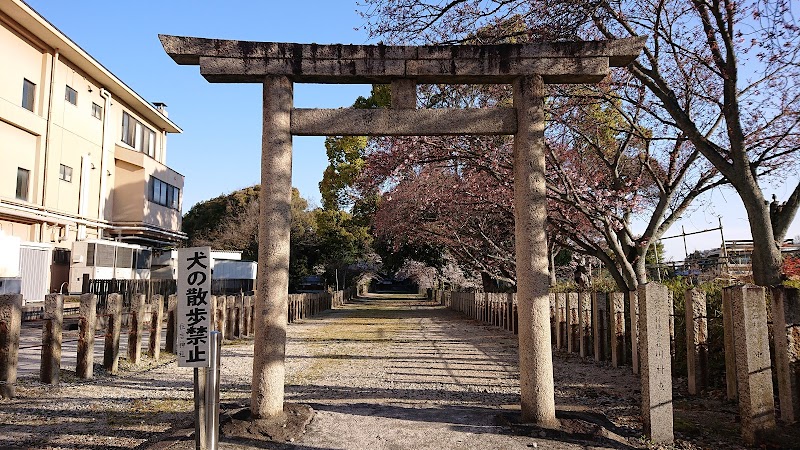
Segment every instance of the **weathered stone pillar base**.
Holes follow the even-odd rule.
[[[60,371],[61,365],[64,298],[62,294],[50,294],[45,297],[44,306],[44,315],[42,337],[41,362],[40,369],[40,382],[50,384],[58,384],[60,380]]]
[[[286,339],[288,313],[288,276],[291,216],[290,209],[292,190],[291,182],[292,168],[292,140],[290,128],[290,119],[293,102],[293,86],[289,78],[282,76],[267,76],[263,85],[263,120],[259,236],[258,296],[256,301],[255,330],[252,391],[251,396],[251,413],[256,418],[275,417],[283,413]]]
[[[669,340],[668,287],[652,282],[638,287],[639,319],[639,342],[642,391],[642,414],[647,438],[657,444],[668,444],[673,442],[673,406],[671,370],[671,358],[669,350]]]
[[[161,331],[163,319],[164,300],[162,295],[153,295],[151,309],[150,332],[148,347],[148,356],[156,361],[160,358],[161,344]]]
[[[103,366],[106,371],[112,374],[116,374],[118,370],[119,349],[121,329],[122,295],[118,294],[109,294],[107,298],[105,314],[106,318],[106,330],[104,350]]]
[[[769,349],[765,295],[763,287],[752,285],[728,287],[723,290],[730,292],[731,305],[733,314],[733,338],[740,412],[743,440],[749,445],[755,445],[759,432],[775,428],[775,417],[771,365]]]
[[[21,321],[22,295],[16,294],[9,294],[5,295],[0,295],[0,399],[13,398],[15,394],[15,385],[17,377],[19,343],[20,339]]]
[[[614,292],[610,294],[610,300],[609,304],[611,311],[610,317],[612,322],[611,347],[611,357],[613,367],[619,367],[625,364],[626,360],[626,332],[625,309],[625,295],[621,292]]]
[[[697,395],[707,387],[708,379],[707,306],[705,293],[697,289],[690,289],[685,292],[685,309],[686,331],[688,382],[688,392],[692,395]]]
[[[544,83],[540,76],[518,78],[513,85],[513,104],[517,111],[518,131],[515,136],[513,149],[515,238],[518,285],[517,293],[519,324],[520,387],[522,419],[546,426],[554,426],[558,423],[555,416],[552,352],[550,343],[548,300],[549,280],[546,236],[546,205],[544,131],[545,122],[544,109]]]
[[[165,340],[165,352],[175,354],[175,347],[177,335],[176,331],[177,309],[177,298],[175,294],[168,296],[167,326]],[[209,296],[209,302],[211,302],[211,309],[213,315],[214,313],[214,309],[213,296]],[[212,319],[212,325],[213,323],[213,317]]]
[[[793,423],[800,420],[800,290],[780,287],[772,290],[772,304],[773,334],[775,342],[776,367],[778,375],[778,384],[781,420],[788,424]]]
[[[93,377],[94,360],[94,350],[96,323],[96,312],[97,298],[95,294],[88,293],[80,295],[79,320],[79,332],[77,348],[76,375],[78,378],[89,379]]]
[[[136,365],[140,363],[141,357],[142,338],[144,327],[146,296],[142,295],[135,295],[131,302],[127,352],[128,356],[128,361],[132,364]]]

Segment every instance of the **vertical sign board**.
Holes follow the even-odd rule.
[[[210,367],[209,353],[212,311],[211,306],[211,247],[178,248],[177,317],[177,343],[176,347],[178,367]]]

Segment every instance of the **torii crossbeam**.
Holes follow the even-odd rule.
[[[283,412],[288,289],[292,135],[514,135],[514,192],[521,402],[523,419],[547,426],[556,424],[551,346],[549,328],[549,284],[545,230],[546,221],[544,135],[545,83],[597,83],[609,74],[610,67],[623,67],[634,61],[643,48],[646,36],[611,41],[555,42],[523,44],[434,46],[332,45],[239,41],[160,35],[165,51],[179,64],[200,66],[200,73],[211,83],[263,83],[264,110],[262,143],[261,216],[259,231],[259,263],[253,386],[251,396],[251,411],[255,418],[275,417]],[[293,83],[358,83],[392,84],[392,108],[367,110],[343,109],[293,109]],[[464,84],[513,84],[513,108],[457,109],[416,109],[416,85],[420,83]]]

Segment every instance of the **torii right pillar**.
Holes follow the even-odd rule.
[[[518,128],[513,147],[516,261],[518,278],[517,293],[519,322],[520,326],[518,334],[519,343],[521,406],[523,420],[546,426],[556,426],[551,338],[549,331],[549,279],[545,230],[547,213],[546,204],[544,135],[545,122],[544,107],[545,86],[541,76],[525,76],[515,79],[513,86],[513,103],[517,113]]]

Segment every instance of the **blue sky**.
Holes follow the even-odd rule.
[[[363,31],[355,30],[363,25],[355,1],[347,0],[230,0],[226,1],[192,0],[141,0],[133,3],[95,0],[66,1],[46,0],[25,0],[36,10],[148,101],[167,103],[170,117],[185,131],[181,135],[170,135],[168,143],[168,165],[186,176],[183,201],[184,213],[197,202],[260,182],[261,85],[208,84],[200,75],[197,66],[177,66],[164,52],[157,38],[158,33],[191,36],[263,41],[314,43],[372,43]],[[715,191],[696,202],[692,212],[666,234],[679,234],[682,226],[689,232],[717,226],[721,215],[726,239],[750,239],[746,214],[735,191],[725,189]],[[293,184],[313,206],[321,203],[317,184],[327,163],[322,137],[294,137]],[[295,107],[349,107],[359,95],[369,95],[370,85],[319,85],[295,84]],[[688,251],[718,247],[721,237],[718,231],[687,238]],[[684,248],[682,239],[665,240],[668,259],[683,260]],[[785,201],[800,174],[789,174],[783,185],[769,190]],[[787,237],[800,236],[800,219],[795,219]]]
[[[293,0],[289,1],[229,1],[184,0],[121,2],[90,0],[73,1],[27,0],[31,6],[148,101],[159,101],[167,104],[170,117],[185,133],[168,136],[168,166],[185,175],[183,206],[184,213],[195,203],[215,196],[258,183],[260,179],[261,115],[261,85],[208,84],[200,75],[197,66],[178,66],[165,54],[157,37],[159,33],[203,37],[286,42],[347,43],[367,44],[366,33],[353,30],[362,23],[354,1]],[[327,163],[322,137],[294,137],[293,185],[313,204],[321,203],[317,184]],[[370,85],[319,85],[295,84],[295,107],[331,107],[350,106],[359,95],[369,95]]]

